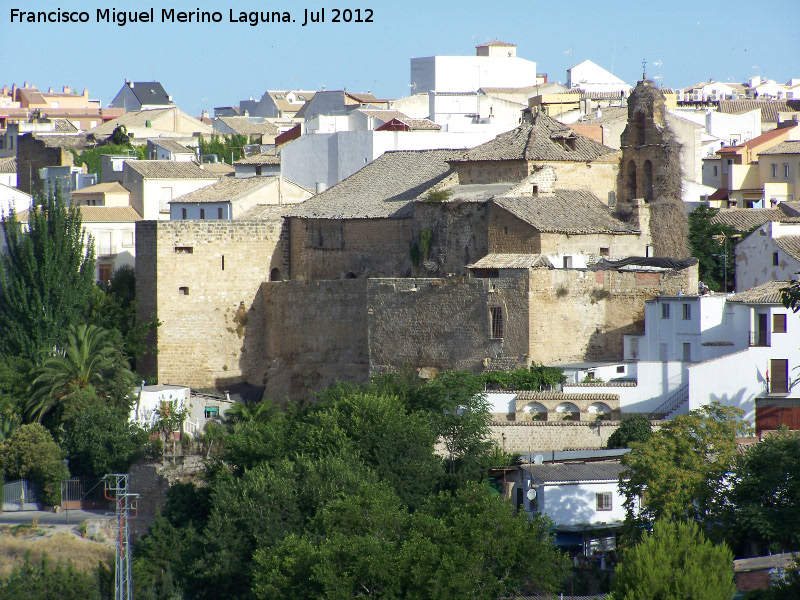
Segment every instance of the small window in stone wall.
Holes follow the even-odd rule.
[[[344,245],[343,226],[340,220],[316,219],[309,222],[308,237],[310,246],[319,249],[343,249]]]
[[[175,253],[178,254],[193,254],[193,247],[181,246],[183,247],[175,247]]]
[[[599,250],[600,257],[601,256],[609,256],[610,254],[610,249],[606,247],[601,247]]]
[[[181,287],[179,287],[179,295],[186,296],[190,295],[189,294],[189,288],[185,286]]]
[[[503,339],[504,330],[503,315],[502,307],[490,307],[490,317],[491,339]]]
[[[614,191],[610,191],[609,193],[608,191],[608,206],[613,209],[616,205],[616,194]]]

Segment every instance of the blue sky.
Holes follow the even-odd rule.
[[[127,78],[136,81],[159,80],[182,108],[194,115],[200,109],[234,104],[248,96],[259,98],[266,89],[342,89],[358,92],[371,91],[379,97],[398,97],[409,94],[409,58],[436,55],[473,55],[475,45],[494,38],[518,44],[518,56],[537,62],[537,71],[548,73],[550,81],[565,81],[567,67],[588,58],[632,84],[641,77],[641,61],[661,61],[664,86],[681,87],[707,79],[743,81],[755,73],[782,82],[800,75],[800,18],[797,13],[797,0],[770,0],[761,11],[753,1],[701,2],[681,0],[662,2],[617,0],[573,2],[440,0],[395,2],[333,3],[241,0],[137,0],[0,0],[0,85],[30,81],[40,88],[89,87],[91,97],[107,105]],[[91,23],[45,24],[10,23],[10,10],[65,10],[90,12]],[[314,12],[324,6],[328,22],[334,7],[372,9],[374,23],[318,24],[301,27],[304,8]],[[155,10],[156,23],[118,25],[94,23],[97,7],[121,10]],[[161,9],[221,11],[224,20],[218,24],[159,23]],[[258,26],[228,22],[230,8],[236,13],[263,10],[291,11],[297,23],[265,23]],[[659,74],[659,67],[649,66],[648,76]]]

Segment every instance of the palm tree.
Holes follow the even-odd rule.
[[[251,422],[263,423],[271,421],[279,412],[275,404],[272,401],[268,400],[251,406],[241,403],[233,404],[224,414],[224,418],[226,422],[232,425],[243,422]]]
[[[100,397],[106,397],[114,386],[113,376],[120,370],[130,372],[126,360],[121,357],[110,339],[109,331],[94,325],[83,324],[76,327],[71,327],[67,337],[67,344],[63,350],[46,359],[42,365],[35,370],[35,376],[30,389],[31,395],[26,407],[26,416],[28,420],[41,422],[48,413],[54,410],[59,414],[63,409],[63,403],[92,387]]]

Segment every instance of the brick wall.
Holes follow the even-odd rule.
[[[143,318],[150,318],[153,314],[162,322],[154,336],[158,354],[141,362],[145,373],[155,375],[160,383],[173,383],[198,387],[214,387],[241,380],[261,358],[262,326],[261,302],[257,299],[260,283],[268,280],[273,267],[285,273],[287,268],[281,220],[268,221],[145,221],[137,223],[137,296],[140,300],[138,311]]]

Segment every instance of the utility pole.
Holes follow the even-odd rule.
[[[137,502],[139,494],[128,493],[128,474],[108,474],[103,477],[105,485],[104,495],[106,499],[114,501],[116,505],[115,510],[118,528],[116,543],[115,592],[115,600],[133,600],[128,521],[138,515]]]

